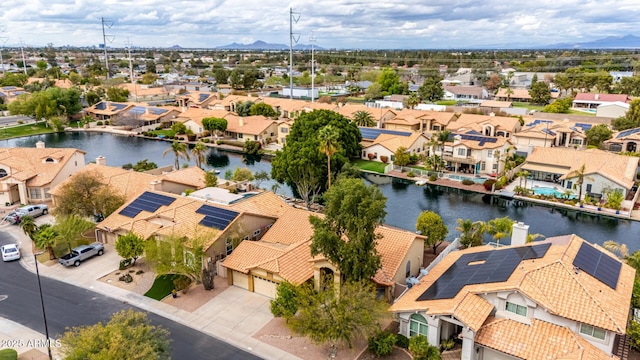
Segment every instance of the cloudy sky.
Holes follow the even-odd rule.
[[[23,41],[26,46],[40,46],[45,44],[84,46],[102,44],[101,16],[113,26],[106,31],[112,36],[111,47],[124,47],[128,40],[135,46],[149,46],[216,47],[234,42],[247,44],[260,39],[270,43],[289,44],[289,7],[293,8],[300,20],[293,25],[294,32],[300,34],[299,43],[308,44],[311,33],[315,34],[317,45],[326,48],[406,48],[413,49],[534,46],[589,41],[609,36],[640,35],[640,0],[546,0],[526,1],[492,0],[404,0],[400,1],[360,0],[296,0],[288,2],[277,0],[19,0],[4,4],[0,10],[0,25],[5,46],[15,45]]]

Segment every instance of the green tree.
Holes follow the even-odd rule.
[[[360,337],[368,337],[379,331],[382,321],[389,316],[387,311],[388,305],[383,301],[377,300],[373,285],[369,280],[359,282],[347,282],[341,286],[340,291],[330,287],[326,291],[316,292],[308,286],[301,288],[300,303],[296,316],[292,317],[288,324],[294,332],[308,337],[312,342],[317,344],[328,343],[334,345],[340,341],[352,347],[354,340]]]
[[[135,265],[136,259],[144,253],[144,240],[133,232],[129,232],[123,236],[119,236],[115,245],[115,249],[120,256],[125,259],[133,259],[133,262]]]
[[[205,181],[206,187],[216,187],[217,185],[218,178],[214,171],[207,171],[205,174]]]
[[[377,225],[382,223],[386,214],[385,209],[386,199],[378,188],[372,185],[367,187],[362,179],[341,179],[324,194],[325,204],[325,218],[310,216],[309,220],[314,230],[311,246],[312,255],[322,254],[332,263],[336,266],[347,281],[367,280],[374,276],[380,266],[380,257],[376,249],[376,244],[379,236],[375,231]]]
[[[124,102],[128,101],[129,91],[129,90],[125,88],[115,87],[109,87],[106,91],[106,95],[108,99],[109,100],[115,102]]]
[[[569,179],[576,178],[575,183],[575,187],[577,187],[579,192],[578,199],[579,201],[582,200],[582,192],[583,184],[585,179],[593,181],[593,178],[587,176],[585,172],[586,164],[583,163],[580,168],[572,171],[567,174],[566,175],[566,179]]]
[[[236,112],[239,116],[250,116],[250,111],[254,104],[252,101],[242,101],[237,103],[235,108]]]
[[[393,91],[398,89],[400,85],[400,79],[396,71],[390,68],[384,68],[381,72],[379,77],[377,81],[380,84],[382,93],[392,94],[396,93]]]
[[[38,227],[38,231],[34,234],[34,241],[36,246],[40,249],[45,249],[49,254],[49,259],[55,259],[54,247],[56,239],[59,235],[57,231],[53,227],[48,224],[44,224]]]
[[[186,133],[188,128],[187,127],[184,123],[180,122],[177,122],[171,125],[171,129],[174,133],[178,135]]]
[[[6,72],[0,80],[0,85],[4,87],[4,86],[8,86],[23,87],[28,81],[29,77],[27,74]]]
[[[415,93],[411,93],[408,98],[406,98],[403,105],[407,108],[412,109],[414,109],[419,103],[420,105],[420,99]]]
[[[287,323],[294,316],[298,310],[299,302],[299,291],[298,287],[292,284],[287,281],[283,281],[277,285],[275,299],[270,301],[270,311],[274,317],[284,317]]]
[[[423,101],[434,102],[440,100],[444,95],[444,90],[442,86],[441,79],[440,77],[427,77],[424,82],[418,89],[418,94]]]
[[[155,162],[151,162],[146,159],[142,159],[144,160],[138,161],[135,165],[131,166],[134,171],[143,172],[150,170],[155,169],[158,167],[156,163]]]
[[[37,226],[33,217],[29,216],[24,216],[20,218],[19,226],[23,231],[29,238],[29,239],[34,240],[34,237],[38,230],[38,226]]]
[[[173,141],[171,147],[165,150],[162,154],[163,158],[166,154],[173,153],[175,157],[174,164],[174,169],[179,170],[180,168],[179,159],[183,159],[189,162],[190,158],[187,145],[183,143],[177,141]]]
[[[228,124],[227,120],[222,118],[209,117],[202,119],[202,123],[204,128],[217,136],[225,131],[226,131],[227,125]]]
[[[257,188],[260,188],[262,183],[262,182],[267,181],[270,179],[269,173],[263,170],[259,171],[254,174],[254,182]]]
[[[382,88],[380,84],[378,83],[372,83],[365,91],[365,99],[367,100],[378,99],[383,97]]]
[[[459,218],[457,221],[458,226],[454,229],[460,232],[460,236],[459,236],[461,244],[466,248],[475,246],[479,246],[483,244],[484,230],[485,226],[484,222],[480,221],[473,222],[471,219],[466,219],[464,220]]]
[[[394,154],[394,159],[393,163],[396,165],[401,166],[405,166],[409,164],[410,162],[410,155],[405,147],[399,146]]]
[[[503,217],[490,220],[486,225],[486,232],[491,235],[494,240],[499,244],[502,239],[511,237],[512,229],[514,221],[507,217]]]
[[[75,173],[68,181],[62,184],[60,189],[55,196],[56,200],[56,215],[77,215],[83,217],[91,216],[95,214],[101,214],[106,217],[112,213],[124,203],[125,199],[121,194],[115,192],[108,186],[100,173],[92,171]]]
[[[244,142],[243,147],[243,151],[245,154],[252,155],[260,155],[262,152],[261,147],[262,147],[260,142],[251,140],[248,140]]]
[[[255,178],[254,177],[251,171],[247,168],[236,168],[233,174],[232,179],[234,181],[240,182],[243,181],[251,181]]]
[[[60,340],[62,344],[62,351],[65,359],[72,360],[95,359],[125,359],[156,360],[171,359],[169,333],[166,329],[151,324],[145,313],[128,309],[113,314],[111,318],[106,324],[100,323],[88,326],[68,328]]]
[[[144,247],[145,261],[157,275],[172,274],[184,275],[196,282],[200,282],[203,265],[203,258],[205,255],[204,245],[208,239],[216,235],[213,231],[200,232],[196,231],[192,238],[188,238],[175,235],[159,238],[153,237],[144,241]]]
[[[331,188],[331,180],[332,176],[331,169],[331,156],[339,150],[339,146],[338,139],[340,135],[337,129],[331,125],[327,125],[319,130],[318,134],[319,146],[319,151],[324,154],[327,158],[327,166],[328,172],[327,176],[328,182],[327,189]]]
[[[409,343],[409,351],[413,357],[414,360],[440,360],[441,356],[440,352],[438,348],[429,344],[426,337],[423,335],[418,335],[410,338]]]
[[[440,151],[441,155],[444,155],[444,151],[445,143],[448,142],[452,134],[451,131],[447,130],[442,130],[436,134],[437,139],[440,143]]]
[[[275,111],[271,105],[265,103],[259,102],[261,103],[256,103],[251,106],[249,113],[251,116],[260,115],[270,118],[276,118],[279,114]]]
[[[640,127],[640,99],[635,99],[630,102],[630,107],[625,116],[618,118],[613,120],[611,124],[614,129],[620,131],[632,128]],[[9,107],[11,110],[11,103]]]
[[[624,195],[621,189],[608,189],[605,191],[606,199],[606,205],[607,207],[615,210],[619,210],[621,207],[621,205],[624,200]]]
[[[195,163],[198,168],[202,168],[202,165],[205,161],[205,156],[209,149],[208,146],[203,143],[204,142],[199,141],[195,145],[191,150],[191,155],[193,156]]]
[[[286,183],[296,190],[299,196],[307,201],[322,192],[328,182],[326,170],[328,159],[324,154],[318,151],[320,144],[318,133],[323,127],[330,125],[338,131],[339,135],[337,141],[340,145],[339,149],[331,157],[332,167],[341,168],[349,159],[359,157],[361,149],[361,135],[359,130],[352,121],[332,111],[323,110],[302,113],[292,126],[286,143],[281,151],[277,151],[275,157],[272,161],[272,168],[271,177],[281,183]]]
[[[548,84],[543,81],[539,81],[535,82],[532,81],[531,87],[529,91],[529,94],[531,98],[531,102],[535,104],[541,104],[545,105],[548,104],[551,98],[551,92]]]
[[[543,112],[552,113],[569,113],[573,102],[573,97],[568,97],[562,98],[556,100],[552,103],[544,107]]]
[[[239,70],[236,68],[231,71],[229,75],[229,80],[228,78],[229,83],[233,89],[239,89],[243,86],[242,81],[242,76]]]
[[[425,245],[432,246],[433,248],[433,253],[435,254],[438,246],[444,241],[448,233],[448,229],[440,216],[434,212],[428,211],[424,211],[417,217],[416,229],[420,234],[426,237],[425,241]]]
[[[375,121],[372,115],[368,112],[363,110],[358,110],[360,111],[356,111],[353,115],[353,122],[359,127],[372,127],[375,125]]]
[[[600,148],[603,146],[603,142],[612,138],[613,133],[611,129],[605,124],[598,124],[588,129],[585,133],[587,140],[587,144]]]

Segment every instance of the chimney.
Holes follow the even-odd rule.
[[[454,144],[456,144],[460,143],[462,138],[461,139],[461,135],[458,134],[454,136]]]
[[[495,115],[494,111],[493,113],[492,111],[489,115],[490,117],[494,117]]]
[[[40,149],[44,149],[45,147],[45,143],[42,141],[38,141],[36,144],[36,148]]]
[[[240,117],[239,120],[239,126],[242,127],[244,126],[244,121],[243,117]]]
[[[529,225],[526,225],[522,222],[518,222],[513,224],[512,229],[511,244],[512,246],[517,245],[522,245],[527,242]]]
[[[149,108],[147,107],[145,107],[145,115],[149,115]]]
[[[106,158],[104,156],[100,156],[96,158],[96,163],[97,165],[106,166]]]
[[[183,106],[182,109],[182,113],[185,113],[187,111],[187,107],[185,106]]]
[[[111,108],[111,103],[110,101],[106,101],[106,109],[108,112]]]
[[[154,191],[161,191],[162,189],[162,181],[158,180],[152,180],[150,184],[150,189]]]
[[[594,100],[598,100],[599,98],[599,94],[595,94],[594,96]]]

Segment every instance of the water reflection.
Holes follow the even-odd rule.
[[[211,150],[207,153],[206,158],[206,164],[214,168],[223,168],[229,166],[230,160],[229,162],[229,157],[227,154],[212,150]]]

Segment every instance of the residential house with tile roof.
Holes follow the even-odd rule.
[[[603,198],[607,189],[615,191],[620,190],[626,199],[634,184],[640,158],[630,156],[620,155],[596,149],[589,149],[581,151],[572,148],[560,147],[535,147],[527,157],[521,169],[529,171],[533,179],[552,182],[554,186],[561,187],[568,190],[575,190],[577,179],[574,172],[580,170],[583,165],[585,166],[582,194],[588,194],[592,198],[599,199]]]
[[[400,147],[404,147],[409,155],[417,154],[415,155],[427,154],[428,148],[429,137],[419,132],[397,134],[380,133],[373,142],[366,146],[362,145],[361,158],[376,161],[388,162],[393,163],[395,160],[395,153]]]
[[[212,101],[218,99],[218,95],[215,93],[196,91],[186,91],[176,96],[176,101],[179,107],[183,109],[192,107],[206,109]]]
[[[578,93],[574,98],[572,105],[572,108],[577,109],[591,109],[595,110],[600,106],[604,104],[614,103],[616,102],[629,103],[631,99],[628,95],[624,94],[616,94],[582,93]]]
[[[513,134],[512,140],[518,151],[524,153],[530,153],[536,147],[567,147],[585,149],[587,144],[586,131],[594,125],[590,123],[577,122],[566,120],[542,120],[536,119],[525,123],[521,130]]]
[[[471,131],[477,132],[484,136],[495,137],[502,137],[509,138],[521,129],[520,119],[516,117],[472,114],[462,113],[447,124],[445,129],[452,132],[463,133]]]
[[[640,128],[632,128],[615,133],[612,138],[604,142],[605,146],[607,146],[608,150],[614,152],[637,152],[640,147]]]
[[[443,129],[451,122],[457,120],[457,115],[452,112],[446,112],[430,111],[407,109],[394,111],[396,117],[384,120],[384,128],[389,130],[408,131],[426,132],[435,131],[439,131]]]
[[[506,247],[480,246],[452,252],[436,265],[390,307],[400,323],[400,334],[410,337],[420,334],[426,336],[430,344],[440,344],[441,340],[452,338],[462,342],[461,360],[490,359],[614,359],[613,346],[616,337],[625,333],[634,281],[635,270],[598,246],[589,243],[575,235],[548,238],[544,241]]]
[[[125,103],[120,103],[108,101],[101,101],[89,107],[84,109],[84,112],[94,120],[97,121],[111,121],[115,119],[122,113],[126,110],[134,106],[133,104]]]
[[[0,148],[0,182],[2,186],[0,193],[0,203],[11,204],[17,203],[22,204],[38,203],[51,201],[49,190],[64,181],[71,175],[85,167],[85,152],[77,149],[65,148],[45,148],[44,142],[38,142],[35,148]]]
[[[443,86],[444,93],[443,100],[451,100],[467,102],[474,103],[480,103],[489,96],[487,90],[482,87],[474,86],[448,86]]]
[[[20,95],[27,93],[24,89],[24,88],[13,86],[2,86],[4,87],[0,87],[0,97],[4,102],[5,103],[9,103],[15,100]]]
[[[298,285],[312,280],[316,289],[339,284],[340,278],[339,270],[322,256],[311,257],[310,247],[313,230],[308,217],[323,215],[291,207],[276,220],[276,221],[259,241],[244,241],[221,263],[227,270],[227,277],[230,284],[274,298],[277,284],[283,281]],[[378,240],[376,248],[381,257],[381,267],[372,280],[377,286],[379,295],[388,300],[393,299],[396,287],[403,288],[407,278],[418,274],[421,265],[424,248],[424,237],[411,232],[382,225],[378,227],[377,234],[383,236]],[[330,281],[329,285],[322,282]]]
[[[176,122],[182,122],[189,129],[195,134],[201,134],[206,130],[202,122],[203,119],[212,117],[219,118],[225,118],[232,113],[225,110],[216,110],[188,107],[182,110],[182,112],[177,115],[175,119]]]
[[[518,102],[531,102],[531,97],[528,89],[520,88],[500,88],[495,96],[495,100],[503,101]],[[551,92],[551,98],[554,99],[558,98],[559,94],[558,92]]]
[[[245,142],[249,140],[257,141],[264,145],[264,144],[275,141],[277,137],[278,126],[276,121],[265,117],[261,115],[241,117],[235,114],[230,114],[224,118],[228,121],[225,135],[233,138],[238,141]]]
[[[123,83],[117,87],[123,88],[129,91],[128,100],[132,102],[143,102],[165,100],[172,100],[175,98],[175,94],[170,93],[167,87],[161,86],[153,86],[141,84],[129,83]]]
[[[347,103],[341,106],[337,109],[337,112],[347,118],[353,120],[355,114],[359,111],[365,111],[371,115],[375,122],[375,127],[383,127],[383,124],[388,120],[394,118],[396,114],[395,110],[390,109],[386,108],[380,108],[368,107],[362,104]]]
[[[448,141],[444,143],[444,149],[439,145],[433,150],[445,161],[448,168],[455,172],[460,172],[478,175],[482,174],[493,176],[501,171],[501,164],[500,159],[495,155],[506,153],[514,146],[510,139],[504,137],[486,136],[474,130],[469,130],[463,133],[459,132],[455,132],[451,134]]]

